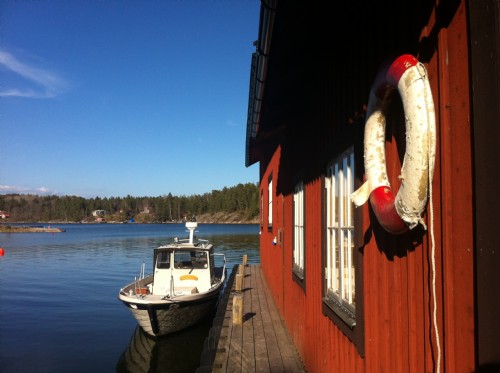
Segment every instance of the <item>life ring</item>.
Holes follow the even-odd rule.
[[[381,69],[371,89],[366,118],[364,137],[364,164],[366,176],[366,182],[350,196],[356,206],[361,206],[369,198],[376,217],[385,230],[394,234],[401,234],[421,224],[426,228],[422,215],[427,203],[429,186],[432,182],[435,160],[436,133],[435,124],[435,112],[431,89],[425,67],[413,55],[402,55],[394,60],[391,64]],[[399,93],[404,107],[406,132],[406,149],[400,175],[401,185],[395,198],[388,181],[385,154],[385,138],[387,95],[396,88]]]

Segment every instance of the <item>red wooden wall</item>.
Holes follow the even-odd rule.
[[[436,109],[437,143],[436,165],[432,187],[432,212],[429,205],[426,214],[427,231],[423,236],[415,233],[398,236],[387,235],[371,218],[368,204],[362,207],[362,236],[367,238],[363,248],[364,356],[360,355],[353,343],[322,311],[323,225],[323,175],[308,180],[305,186],[306,210],[306,274],[305,289],[292,278],[293,195],[284,188],[276,188],[281,183],[289,183],[289,170],[283,167],[284,161],[293,156],[290,150],[279,146],[260,161],[261,192],[264,199],[262,215],[267,222],[267,185],[271,174],[274,188],[272,230],[261,226],[261,263],[272,293],[309,372],[432,372],[436,367],[439,358],[441,372],[471,372],[475,369],[472,174],[471,125],[470,121],[466,8],[464,2],[460,2],[447,26],[436,25],[436,8],[430,14],[427,26],[422,30],[421,38],[435,38],[436,47],[426,64],[429,74]],[[388,172],[392,177],[391,183],[396,186],[400,165],[397,146],[394,137],[386,146]],[[438,346],[433,323],[433,262],[436,269],[435,280],[439,342]],[[320,149],[329,147],[329,139],[320,131],[312,137]],[[321,121],[320,111],[317,118],[303,118],[303,127],[307,132],[309,121]],[[345,91],[355,96],[363,95],[355,85]],[[280,237],[280,229],[283,233],[281,242],[274,244],[272,239]],[[347,80],[355,81],[356,77],[348,76]],[[353,64],[367,62],[352,60]]]

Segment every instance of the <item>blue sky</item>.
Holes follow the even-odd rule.
[[[52,0],[42,1],[0,0],[0,193],[76,195],[86,197],[185,195],[202,194],[243,183],[258,182],[258,164],[245,168],[245,141],[251,58],[258,32],[260,2],[256,0],[173,0],[157,1],[105,0],[74,1]]]

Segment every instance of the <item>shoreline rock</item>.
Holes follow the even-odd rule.
[[[65,232],[65,230],[60,228],[51,227],[27,226],[2,225],[0,225],[0,233],[56,233]]]

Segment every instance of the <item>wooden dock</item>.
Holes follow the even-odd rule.
[[[205,342],[205,346],[197,373],[208,372],[218,373],[223,372],[306,372],[302,362],[295,348],[268,288],[260,265],[236,266],[228,280],[228,286],[221,300],[213,325]],[[238,312],[238,308],[242,299],[242,313],[241,324],[234,317]],[[242,274],[243,283],[237,284],[237,274]]]

